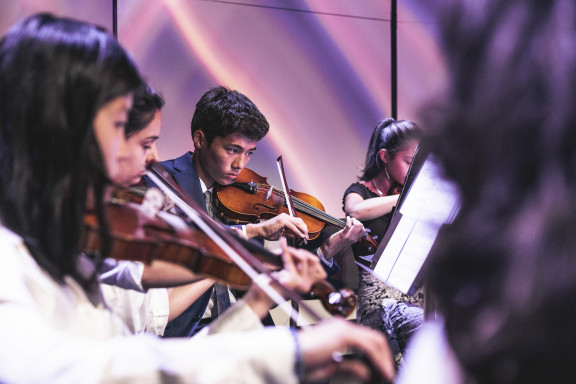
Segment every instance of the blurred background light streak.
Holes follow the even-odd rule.
[[[271,123],[271,132],[261,143],[249,167],[269,179],[270,184],[280,186],[274,159],[279,155],[283,156],[289,183],[294,190],[311,194],[319,199],[331,215],[342,217],[341,198],[346,187],[355,180],[363,163],[370,135],[377,121],[388,116],[390,111],[390,59],[389,2],[384,0],[255,0],[233,1],[187,0],[118,0],[118,38],[131,54],[150,83],[164,94],[167,102],[164,112],[164,127],[159,144],[161,159],[176,157],[192,148],[189,127],[195,104],[202,94],[213,86],[221,84],[244,93],[255,102]],[[398,0],[398,117],[414,120],[426,130],[426,123],[419,120],[418,107],[441,87],[446,77],[435,41],[435,26],[430,20],[431,4],[417,0]],[[89,21],[112,30],[112,0],[88,1],[66,0],[0,0],[0,34],[20,18],[41,10]]]

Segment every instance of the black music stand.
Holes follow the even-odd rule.
[[[412,296],[422,284],[424,266],[428,256],[435,245],[436,238],[441,228],[453,221],[460,207],[460,197],[457,187],[442,176],[442,169],[434,155],[424,145],[420,145],[417,151],[387,230],[372,260],[371,268],[374,275],[388,285]]]

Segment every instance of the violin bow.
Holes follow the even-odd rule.
[[[214,241],[241,270],[249,276],[254,283],[288,314],[293,321],[297,323],[297,318],[294,313],[281,305],[288,299],[300,303],[301,307],[309,314],[315,323],[323,318],[314,310],[303,302],[301,297],[294,291],[286,287],[273,277],[260,260],[253,255],[232,235],[220,224],[211,217],[175,183],[171,181],[172,178],[160,164],[154,163],[148,166],[147,176],[169,197],[173,200],[175,205],[184,212],[195,225]],[[273,289],[270,283],[274,283],[274,285],[282,294]]]
[[[289,190],[285,174],[283,165],[282,156],[280,155],[277,159],[277,165],[279,172],[289,213],[293,217],[297,217],[291,195],[289,194]],[[380,383],[381,376],[376,370],[372,361],[370,361],[362,351],[355,350],[351,350],[346,356],[345,358],[356,359],[364,362],[368,367],[371,371],[372,378],[377,378]],[[292,301],[299,304],[300,308],[304,309],[309,312],[309,309],[302,305],[305,303],[301,301]],[[293,318],[292,312],[290,317]]]
[[[290,216],[297,217],[296,211],[291,197],[289,193],[289,190],[284,170],[282,156],[280,155],[277,159],[277,165],[280,177],[284,192],[285,198]]]
[[[296,211],[294,205],[292,198],[289,192],[290,190],[288,186],[287,181],[284,170],[282,156],[280,155],[277,159],[277,165],[281,182],[283,189],[285,201],[288,209],[289,215],[292,217],[297,217]],[[294,302],[293,300],[292,305],[293,310],[291,313],[291,318],[297,316],[299,304],[299,302]],[[306,239],[304,239],[304,243],[306,243]]]
[[[284,170],[282,156],[280,155],[277,159],[277,165],[280,177],[284,192],[285,199],[288,209],[290,216],[297,217],[297,215],[292,198],[289,192],[290,190],[288,186],[287,181]],[[304,239],[304,244],[306,244],[308,240]]]

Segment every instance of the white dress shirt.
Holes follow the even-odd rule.
[[[2,322],[0,329],[0,383],[157,383],[169,380],[181,382],[202,383],[296,383],[295,364],[297,351],[294,337],[288,329],[274,328],[243,332],[230,332],[190,339],[160,339],[151,335],[132,335],[122,321],[102,304],[92,305],[83,289],[71,278],[66,278],[64,283],[57,282],[42,269],[31,256],[19,236],[0,226],[0,318]]]

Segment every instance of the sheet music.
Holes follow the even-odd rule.
[[[405,293],[410,293],[417,277],[435,241],[441,226],[452,222],[460,208],[458,188],[441,177],[439,168],[431,155],[422,166],[409,189],[403,203],[397,210],[401,215],[398,224],[383,251],[374,269],[374,274],[387,284]]]

